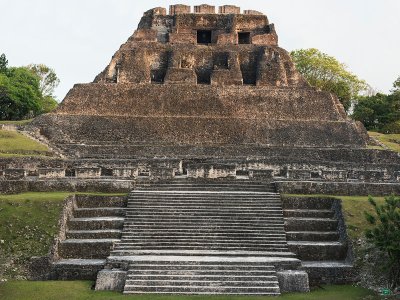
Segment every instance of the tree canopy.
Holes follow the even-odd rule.
[[[400,133],[400,76],[394,83],[392,92],[388,95],[380,93],[370,96],[359,97],[355,104],[352,116],[355,120],[361,121],[368,130],[373,130],[385,133]]]
[[[337,59],[314,48],[295,50],[290,53],[290,54],[298,70],[312,86],[319,88],[319,89],[333,93],[338,97],[346,110],[348,110],[351,104],[351,100],[357,97],[361,91],[365,91],[368,87],[367,83],[359,78],[348,70],[345,64],[341,63]]]
[[[8,67],[8,61],[3,53],[0,57],[0,120],[17,120],[34,117],[42,113],[50,112],[58,105],[52,94],[59,81],[53,70],[43,65],[37,65],[44,67],[37,70],[31,67]]]

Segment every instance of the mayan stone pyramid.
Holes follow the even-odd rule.
[[[165,8],[155,8],[145,12],[137,29],[113,56],[108,66],[91,83],[74,85],[59,107],[52,113],[36,119],[31,126],[70,157],[98,156],[127,157],[187,156],[194,157],[203,155],[214,157],[223,151],[229,156],[248,155],[258,147],[343,148],[359,148],[365,146],[366,140],[362,128],[347,117],[341,104],[334,95],[317,90],[309,85],[296,69],[287,51],[278,46],[278,38],[273,24],[269,23],[267,16],[255,11],[245,10],[242,15],[239,8],[234,6],[221,6],[217,15],[213,6],[199,5],[192,14],[188,5],[172,5],[168,15]]]

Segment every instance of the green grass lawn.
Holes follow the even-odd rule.
[[[26,125],[30,123],[34,119],[28,119],[26,120],[10,121],[1,121],[0,119],[0,124],[13,125]]]
[[[39,143],[15,131],[0,130],[0,157],[17,156],[52,156],[51,151],[46,146]]]
[[[369,298],[367,299],[374,299],[372,292],[359,287],[348,286],[325,286],[314,290],[310,293],[305,293],[285,294],[279,297],[241,296],[188,296],[166,295],[140,295],[128,296],[117,292],[91,291],[92,282],[84,281],[52,281],[40,282],[18,281],[12,281],[4,284],[0,284],[0,299],[5,300],[24,300],[69,299],[77,300],[84,299],[119,299],[152,300],[199,300],[203,299],[212,300],[230,300],[228,299],[243,300],[278,299],[287,300],[318,300],[322,299],[327,300],[352,300]]]
[[[369,132],[369,135],[375,138],[392,150],[400,153],[400,134],[385,134],[374,132]]]
[[[58,231],[58,220],[61,212],[63,200],[69,195],[74,194],[70,192],[57,192],[45,193],[35,192],[12,195],[0,195],[0,265],[5,267],[0,269],[0,277],[11,278],[18,278],[18,276],[25,274],[25,267],[31,256],[42,256],[47,254],[53,238]],[[111,194],[114,195],[125,195],[123,194]]]

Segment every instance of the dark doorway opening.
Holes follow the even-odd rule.
[[[238,43],[241,44],[250,44],[250,32],[239,32],[238,35]]]
[[[198,30],[197,33],[197,43],[200,44],[210,44],[211,42],[212,35],[212,31],[210,30]]]

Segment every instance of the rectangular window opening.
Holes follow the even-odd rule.
[[[250,32],[239,32],[238,35],[238,43],[241,44],[250,44]]]
[[[212,39],[212,31],[210,30],[198,30],[197,33],[197,43],[200,44],[210,44]]]

